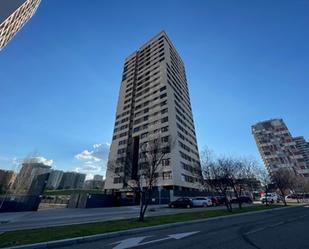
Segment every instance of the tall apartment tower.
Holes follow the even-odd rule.
[[[127,57],[125,60],[117,108],[115,125],[112,142],[109,155],[109,161],[107,169],[105,187],[106,190],[125,190],[121,177],[117,176],[110,165],[110,162],[129,156],[126,151],[133,149],[138,152],[142,151],[140,145],[148,141],[156,134],[162,138],[160,139],[173,141],[173,145],[170,152],[162,162],[161,171],[157,180],[157,185],[166,189],[176,189],[189,190],[199,188],[202,179],[200,162],[192,113],[188,88],[185,71],[184,64],[166,33],[162,31],[145,44],[135,52]],[[131,165],[138,170],[139,160]]]
[[[305,177],[309,177],[309,167],[306,166],[305,160],[302,154],[297,146],[295,141],[284,122],[282,119],[274,119],[260,122],[252,126],[252,131],[258,148],[265,165],[271,175],[272,173],[281,168],[285,168],[290,170],[297,174]]]
[[[309,142],[306,141],[303,136],[298,136],[300,137],[294,137],[294,141],[296,142],[296,146],[302,154],[307,165],[307,168],[309,168]]]
[[[32,17],[39,5],[41,0],[1,0],[0,3],[0,51],[13,37],[25,24],[28,20]]]

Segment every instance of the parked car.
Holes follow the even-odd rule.
[[[215,198],[217,199],[218,205],[224,205],[225,203],[226,198],[223,196],[216,196]]]
[[[267,193],[267,195],[264,195],[264,196],[260,198],[260,200],[263,204],[266,203],[266,199],[268,203],[279,203],[281,199],[280,196],[279,196],[275,193]]]
[[[208,197],[211,199],[213,207],[214,206],[219,206],[220,204],[220,202],[218,198],[216,197]]]
[[[240,197],[232,199],[231,202],[232,203],[244,203],[251,204],[253,202],[251,198],[246,196],[240,196]]]
[[[169,203],[169,207],[172,208],[180,207],[191,208],[193,207],[193,204],[192,199],[184,197],[180,198],[178,198],[178,199]]]
[[[309,198],[309,194],[307,193],[308,194],[304,193],[296,193],[298,194],[292,193],[294,194],[290,194],[285,197],[285,200],[288,202],[296,202],[298,198],[298,200],[308,199]]]
[[[208,207],[213,205],[212,202],[212,200],[210,198],[206,197],[196,197],[192,198],[193,207],[194,206],[201,206]]]

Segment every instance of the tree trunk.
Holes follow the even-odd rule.
[[[293,191],[296,196],[297,202],[298,203],[300,203],[300,201],[298,197],[298,193],[297,195],[296,191]]]
[[[229,212],[232,212],[232,207],[230,202],[227,197],[226,192],[224,195],[225,200],[225,204],[227,208],[228,213]]]
[[[143,218],[148,207],[149,203],[152,198],[152,191],[150,188],[148,191],[148,197],[145,203],[143,213]],[[146,194],[145,197],[146,199]]]
[[[144,221],[144,211],[143,213],[144,206],[144,202],[145,196],[144,198],[145,193],[142,191],[140,194],[140,210],[139,217],[139,221]]]
[[[240,187],[240,192],[238,197],[238,201],[239,209],[242,209],[242,202],[240,200],[241,193],[241,189]]]
[[[239,194],[235,186],[233,186],[234,193],[236,197],[236,201],[237,199],[239,209],[243,208],[242,207],[242,205],[240,201],[239,200],[240,195]]]
[[[266,206],[268,206],[268,202],[267,198],[268,190],[266,188],[265,195],[265,200]]]
[[[287,206],[287,203],[286,203],[284,190],[280,190],[283,200],[284,206]]]

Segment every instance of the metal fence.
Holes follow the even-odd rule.
[[[0,212],[12,212],[31,211],[37,211],[38,208],[41,200],[41,197],[37,195],[9,195],[5,196],[0,196]]]

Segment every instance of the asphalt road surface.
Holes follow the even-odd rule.
[[[45,209],[34,212],[0,213],[0,232],[27,229],[65,225],[87,223],[91,222],[106,221],[121,219],[134,218],[138,217],[139,211],[139,206],[132,206],[130,207],[95,208],[93,209],[70,209],[66,208],[56,209],[58,208],[50,209]],[[146,216],[154,216],[188,212],[192,212],[213,209],[218,209],[225,208],[224,206],[205,208],[179,209],[172,209],[167,207],[167,205],[161,206],[149,206]]]
[[[94,249],[125,249],[129,248],[166,249],[280,249],[309,249],[309,207],[299,206],[298,207],[276,210],[255,214],[248,214],[240,216],[223,218],[216,220],[211,220],[200,223],[187,225],[181,225],[172,228],[141,232],[128,236],[119,236],[115,238],[104,239],[93,242],[74,245],[67,247],[60,247],[64,249],[72,248],[79,249],[89,248]]]

